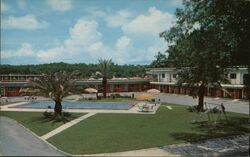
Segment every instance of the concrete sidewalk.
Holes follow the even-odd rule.
[[[130,151],[121,152],[113,153],[106,153],[96,154],[80,155],[78,156],[152,156],[150,157],[155,156],[160,156],[171,157],[182,156],[178,154],[174,154],[167,151],[163,149],[159,148],[148,148],[150,149],[145,149]]]
[[[41,139],[46,140],[55,135],[72,126],[76,124],[85,119],[89,118],[89,117],[94,115],[97,113],[91,112],[93,113],[89,113],[80,117],[69,122],[61,126],[46,134],[41,137]]]

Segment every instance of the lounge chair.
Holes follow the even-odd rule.
[[[146,112],[153,111],[154,107],[154,105],[150,105],[146,103],[142,104],[138,104],[139,111],[144,112]]]

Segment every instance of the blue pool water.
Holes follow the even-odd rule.
[[[62,102],[62,106],[63,108],[80,109],[127,109],[131,108],[131,105],[127,103],[123,103],[109,102]],[[54,108],[54,102],[52,101],[47,101],[45,102],[34,102],[26,104],[16,106],[16,107],[25,108],[48,108],[48,106],[52,106],[50,107]]]

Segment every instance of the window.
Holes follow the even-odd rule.
[[[173,78],[176,78],[177,75],[175,74],[173,74]]]
[[[236,74],[235,73],[231,73],[230,75],[230,79],[236,79]]]
[[[244,74],[243,77],[243,84],[247,85],[249,80],[249,74]]]
[[[162,78],[165,78],[165,74],[162,74]]]
[[[16,88],[14,87],[7,87],[7,89],[9,92],[13,91],[11,92],[16,91]]]

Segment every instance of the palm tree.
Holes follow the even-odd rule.
[[[75,83],[75,81],[76,71],[69,74],[65,72],[57,72],[53,74],[47,75],[44,74],[41,78],[35,78],[34,80],[30,80],[30,82],[33,88],[38,90],[38,93],[47,97],[49,97],[55,102],[54,113],[55,113],[54,117],[55,117],[62,114],[62,99],[66,96],[70,94],[70,89],[71,91]]]
[[[99,59],[99,70],[101,70],[96,72],[97,77],[98,75],[102,77],[102,85],[103,97],[106,98],[107,88],[107,79],[111,76],[110,69],[110,68],[112,64],[112,60],[110,59]]]

